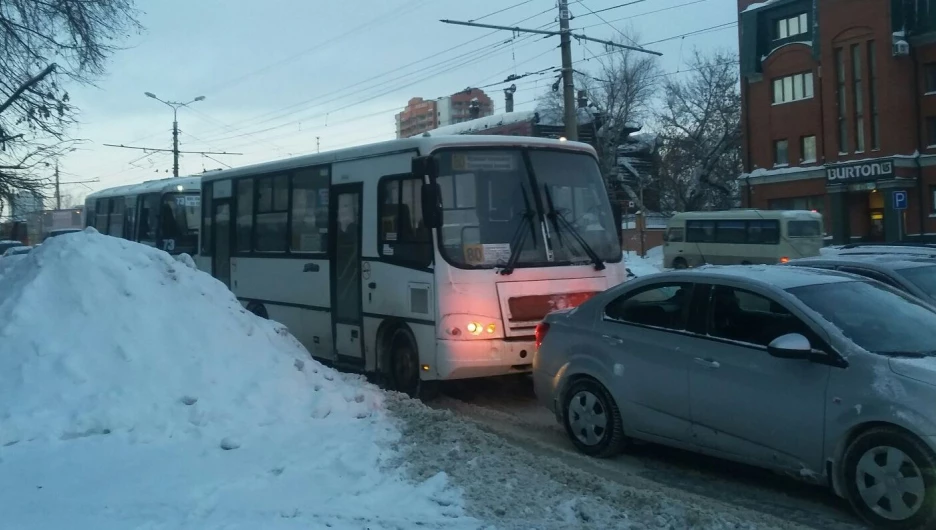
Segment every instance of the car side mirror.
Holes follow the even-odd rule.
[[[812,346],[806,337],[798,333],[791,333],[778,337],[769,343],[767,349],[769,354],[774,357],[785,359],[796,359],[803,360],[811,358],[812,350]]]

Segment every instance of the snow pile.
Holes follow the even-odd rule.
[[[624,251],[624,261],[625,265],[634,275],[638,277],[659,272],[663,270],[663,255],[662,246],[658,246],[650,249],[646,252],[646,257],[641,257],[638,252],[632,251]]]
[[[137,437],[168,436],[196,432],[208,427],[230,434],[257,426],[307,421],[311,412],[323,417],[331,413],[353,418],[367,416],[379,407],[378,394],[342,384],[332,372],[315,367],[302,347],[281,325],[256,318],[244,310],[223,284],[174,260],[167,253],[119,239],[102,236],[91,229],[80,234],[52,239],[8,268],[0,281],[0,416],[3,420],[0,445],[43,438],[70,438],[109,432],[125,432]],[[296,368],[308,363],[308,370]]]
[[[400,434],[383,410],[383,393],[357,377],[342,375],[315,362],[283,326],[248,314],[222,283],[157,249],[87,231],[50,240],[11,266],[0,278],[0,492],[0,512],[10,528],[279,528],[283,527],[408,528],[420,521],[434,528],[476,528],[477,522],[462,515],[459,492],[447,485],[446,475],[435,475],[415,485],[387,465]]]

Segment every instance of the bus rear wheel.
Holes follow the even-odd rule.
[[[684,269],[688,268],[688,264],[686,260],[684,258],[678,257],[673,260],[673,268],[676,269]]]
[[[269,315],[267,310],[263,304],[256,302],[251,302],[247,305],[246,309],[257,316],[264,319],[269,319]]]

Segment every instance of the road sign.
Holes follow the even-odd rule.
[[[901,190],[897,191],[894,191],[892,196],[893,204],[893,208],[896,210],[906,210],[908,202],[908,196],[906,191]]]

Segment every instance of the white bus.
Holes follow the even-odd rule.
[[[88,195],[85,204],[86,225],[95,227],[100,233],[135,241],[158,248],[172,254],[187,253],[194,256],[198,248],[198,232],[200,224],[201,176],[163,179],[105,189]]]
[[[221,171],[203,176],[203,222],[199,266],[227,284],[250,311],[285,324],[314,357],[342,369],[376,375],[390,387],[416,396],[439,380],[493,376],[531,371],[536,324],[551,310],[570,307],[625,279],[616,213],[612,212],[593,149],[585,144],[524,137],[450,136],[411,138]]]
[[[669,219],[664,237],[663,256],[665,267],[680,268],[693,267],[705,264],[770,264],[783,263],[791,259],[818,255],[823,245],[822,215],[813,211],[740,209],[723,211],[678,213]]]

